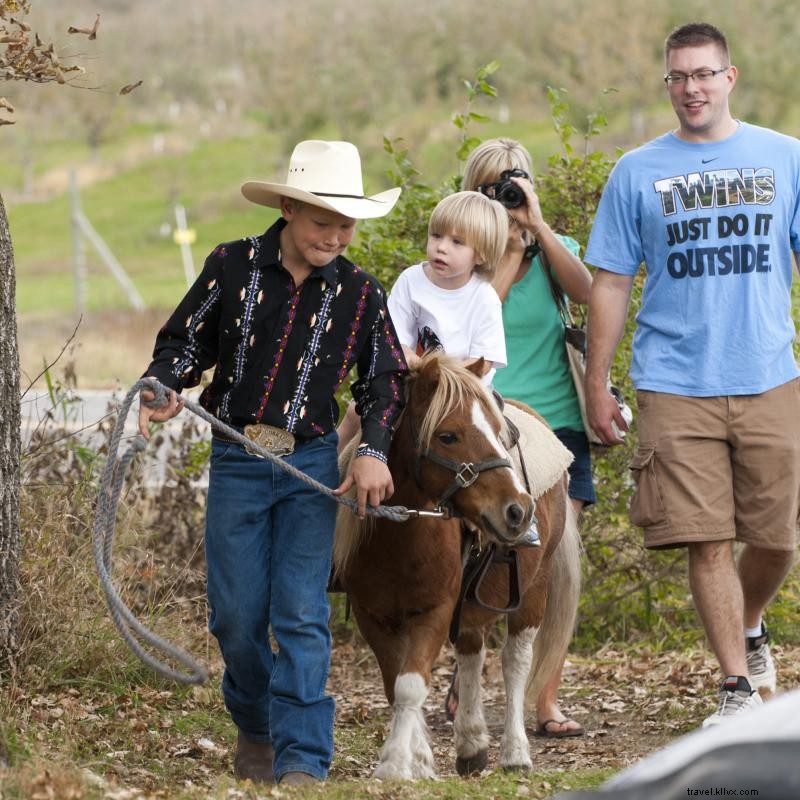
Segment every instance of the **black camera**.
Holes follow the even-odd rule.
[[[513,177],[525,178],[531,180],[530,175],[522,169],[517,168],[506,170],[501,173],[499,182],[478,185],[478,191],[502,204],[506,208],[517,208],[525,203],[525,195],[521,188],[509,179]]]

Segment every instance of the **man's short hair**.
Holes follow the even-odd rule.
[[[478,192],[472,191],[463,191],[449,195],[439,202],[431,214],[428,230],[429,234],[452,235],[461,238],[469,246],[473,248],[479,263],[473,271],[485,280],[492,280],[497,264],[504,254],[507,245],[509,220],[506,208],[499,203]]]
[[[664,49],[665,60],[667,59],[671,51],[688,47],[696,47],[715,43],[727,67],[730,63],[728,44],[725,35],[716,27],[708,23],[690,23],[675,28],[665,40]]]

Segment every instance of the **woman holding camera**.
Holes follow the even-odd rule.
[[[516,140],[500,138],[485,141],[473,151],[466,164],[462,185],[463,190],[479,190],[507,207],[510,222],[508,243],[503,257],[498,265],[493,284],[502,302],[508,366],[495,375],[494,386],[505,397],[524,402],[542,415],[574,457],[570,472],[569,494],[577,517],[585,505],[595,502],[589,444],[582,421],[579,404],[565,350],[563,322],[553,291],[579,304],[587,304],[592,282],[591,273],[578,257],[579,245],[574,239],[553,232],[544,219],[531,179],[532,163],[528,151]],[[536,735],[558,738],[583,735],[585,729],[575,720],[566,718],[559,708],[557,694],[562,672],[561,666],[553,675],[537,700]],[[448,714],[454,715],[458,701],[455,675],[447,701]]]

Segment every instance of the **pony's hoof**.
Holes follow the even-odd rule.
[[[509,765],[503,765],[502,770],[507,773],[520,773],[524,774],[532,771],[532,764],[513,764]]]
[[[484,749],[477,752],[474,756],[466,758],[457,757],[456,762],[456,770],[461,777],[466,777],[480,773],[487,767],[488,761],[488,750]]]

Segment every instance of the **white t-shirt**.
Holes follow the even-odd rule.
[[[490,385],[496,369],[506,366],[506,352],[500,299],[491,284],[473,274],[466,285],[457,289],[444,289],[435,285],[424,272],[425,262],[407,268],[399,276],[388,298],[388,309],[401,344],[421,354],[433,333],[447,354],[465,359],[482,357],[494,367],[483,379]]]

